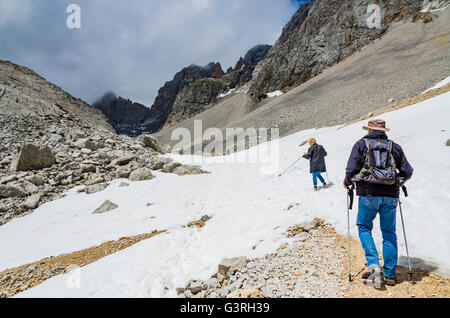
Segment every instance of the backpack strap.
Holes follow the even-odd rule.
[[[391,163],[395,170],[396,170],[396,164],[395,159],[392,152],[393,146],[393,141],[391,140],[389,140],[388,148],[390,157],[391,159]]]
[[[364,165],[370,168],[370,170],[373,170],[373,166],[372,168],[370,164],[369,160],[370,162],[369,154],[370,148],[371,150],[370,142],[367,138],[363,138],[364,141],[366,145],[367,149],[365,160],[365,161]]]

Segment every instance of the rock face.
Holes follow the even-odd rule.
[[[320,73],[325,69],[339,62],[372,41],[382,36],[392,22],[399,21],[411,16],[414,20],[429,19],[430,14],[419,12],[422,8],[423,0],[409,0],[395,1],[381,0],[377,2],[380,7],[382,17],[381,28],[368,28],[367,21],[372,14],[368,9],[368,2],[364,0],[315,0],[302,5],[283,30],[282,34],[264,60],[256,66],[250,85],[249,93],[257,100],[261,99],[269,92],[286,89],[300,85]]]
[[[145,128],[143,132],[148,133],[152,133],[160,130],[165,124],[172,111],[173,105],[178,94],[183,88],[199,79],[208,78],[221,78],[224,74],[220,63],[214,63],[212,62],[207,65],[202,67],[197,65],[192,65],[183,69],[175,75],[173,79],[165,83],[164,86],[159,89],[158,94],[152,107],[153,112],[151,118],[150,118],[144,122]]]
[[[271,47],[270,45],[257,45],[249,50],[244,57],[239,59],[234,68],[229,68],[226,74],[219,78],[207,78],[197,80],[183,88],[177,95],[173,105],[172,111],[166,123],[166,127],[190,118],[214,106],[217,101],[220,94],[225,93],[232,89],[235,89],[244,85],[252,78],[252,74],[255,67],[267,54]]]
[[[192,65],[185,68],[178,72],[171,81],[167,81],[159,90],[153,106],[149,108],[143,105],[120,97],[118,99],[112,92],[108,92],[101,98],[92,105],[103,112],[118,133],[133,136],[138,136],[144,133],[149,134],[159,131],[165,124],[171,112],[176,98],[178,94],[183,88],[199,79],[210,78],[221,78],[224,74],[220,64],[212,62],[204,66]]]
[[[112,132],[113,130],[106,117],[98,110],[83,101],[72,96],[55,85],[46,81],[45,79],[26,67],[17,65],[8,61],[0,60],[0,115],[13,116],[17,115],[28,116],[39,120],[46,116],[65,116],[75,118],[81,123],[103,128]]]
[[[213,106],[217,100],[217,96],[221,93],[226,93],[229,89],[229,83],[221,79],[208,78],[198,80],[188,85],[178,94],[174,103],[172,112],[166,123],[167,126],[184,120],[192,117],[200,113]]]
[[[229,84],[229,88],[232,89],[239,87],[245,84],[252,79],[252,75],[255,68],[257,64],[263,60],[271,48],[273,46],[267,45],[257,45],[249,50],[243,58],[241,57],[234,67],[227,70],[227,72],[224,78]]]
[[[100,110],[109,120],[111,124],[115,129],[117,133],[132,136],[139,136],[146,128],[142,126],[144,122],[150,119],[152,115],[154,115],[150,108],[138,103],[132,102],[131,100],[120,97],[116,97],[113,92],[107,92],[104,96],[91,105]]]
[[[22,147],[13,162],[11,166],[11,171],[15,172],[19,171],[40,170],[52,166],[56,162],[53,154],[51,150],[48,146],[44,146],[40,148],[32,144],[26,144],[22,146]]]

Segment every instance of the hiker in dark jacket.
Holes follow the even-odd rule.
[[[313,177],[314,191],[318,191],[317,180],[318,178],[326,189],[328,186],[321,174],[321,172],[326,172],[325,157],[327,154],[323,146],[317,144],[315,139],[312,137],[309,141],[310,149],[309,147],[308,152],[303,155],[304,159],[310,160],[310,173],[312,173]]]
[[[362,274],[363,279],[380,276],[386,284],[392,286],[396,284],[396,268],[398,256],[398,252],[396,230],[396,212],[399,201],[400,189],[398,180],[409,180],[413,173],[413,169],[406,158],[400,145],[393,142],[389,144],[386,132],[391,130],[387,128],[384,120],[370,120],[368,126],[363,126],[363,129],[368,130],[369,134],[355,144],[352,150],[346,169],[346,176],[343,183],[345,188],[350,187],[355,181],[357,193],[359,197],[359,208],[357,222],[360,240],[364,249],[367,262],[367,268]],[[399,173],[393,178],[397,180],[394,184],[383,184],[370,182],[361,180],[362,170],[366,165],[366,156],[368,152],[368,145],[376,144],[378,142],[379,145],[385,144],[391,145],[391,154],[396,166],[390,166]],[[372,235],[373,221],[378,213],[380,216],[380,223],[383,239],[383,255],[384,265],[381,271],[378,253]]]

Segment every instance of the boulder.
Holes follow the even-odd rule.
[[[10,175],[8,176],[7,176],[0,178],[0,184],[8,184],[8,183],[16,180],[17,179],[16,175]]]
[[[101,206],[92,212],[94,214],[99,214],[107,212],[118,208],[118,205],[108,200],[106,200]]]
[[[150,169],[146,168],[140,168],[135,170],[130,174],[129,179],[131,181],[141,181],[153,179],[154,177],[152,174]]]
[[[139,139],[144,145],[144,146],[152,149],[156,151],[156,152],[163,153],[163,151],[162,149],[155,138],[153,136],[145,135],[141,135],[139,138]]]
[[[118,170],[117,168],[117,172],[120,178],[128,178],[130,176],[131,172],[130,168],[126,166],[122,167],[121,166]]]
[[[88,149],[92,151],[96,151],[97,149],[101,148],[100,145],[92,141],[91,139],[87,138],[84,138],[80,139],[75,142],[75,146],[82,149]]]
[[[162,169],[162,171],[166,173],[170,173],[174,171],[174,169],[175,169],[182,165],[181,164],[177,162],[173,161],[166,163]]]
[[[125,165],[129,163],[135,159],[136,157],[135,155],[129,154],[127,155],[125,155],[117,159],[117,161],[116,161],[118,165]]]
[[[85,183],[85,185],[89,186],[92,185],[105,182],[105,179],[101,176],[97,174],[92,174]]]
[[[184,165],[176,168],[172,171],[175,174],[182,176],[186,175],[203,174],[208,173],[208,172],[201,169],[200,166],[192,165]]]
[[[195,281],[189,285],[188,290],[194,295],[198,293],[202,290],[203,286],[201,282]]]
[[[239,271],[246,266],[247,262],[247,258],[244,256],[240,257],[232,258],[227,258],[221,261],[219,265],[218,266],[218,272],[223,275],[227,277],[228,277],[234,273],[234,272]]]
[[[173,160],[169,158],[161,157],[158,156],[151,159],[150,165],[150,169],[155,170],[159,170],[163,168],[167,163],[172,162],[173,162]]]
[[[36,186],[42,186],[44,183],[44,178],[42,176],[38,175],[34,175],[32,176],[27,178],[26,180],[30,182]]]
[[[80,169],[82,173],[91,172],[96,172],[96,166],[92,164],[81,164],[80,167]]]
[[[26,192],[20,186],[16,185],[0,185],[0,198],[22,197],[26,196]]]
[[[450,146],[450,139],[448,139],[446,143],[446,146]]]
[[[37,186],[30,182],[26,181],[25,180],[22,184],[22,188],[24,189],[26,193],[31,194],[37,193],[39,190],[39,188]]]
[[[100,192],[106,189],[109,185],[108,183],[98,183],[100,184],[96,184],[88,186],[81,191],[81,192],[85,192],[87,194],[91,194],[95,193]]]
[[[55,157],[51,150],[48,146],[40,147],[40,148],[32,144],[24,144],[16,155],[11,165],[11,171],[15,172],[19,171],[40,170],[51,166],[56,163]]]
[[[0,212],[6,212],[8,210],[8,206],[6,204],[0,203]]]
[[[24,208],[28,209],[32,209],[36,208],[40,200],[40,195],[37,193],[28,197],[24,203]]]

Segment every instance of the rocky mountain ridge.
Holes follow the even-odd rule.
[[[249,50],[244,57],[239,59],[235,66],[229,68],[225,74],[220,64],[212,62],[205,66],[191,65],[178,72],[171,81],[166,82],[159,90],[153,106],[149,108],[139,103],[134,103],[130,100],[115,96],[113,92],[108,92],[92,105],[104,113],[118,133],[136,137],[142,133],[153,133],[160,130],[163,126],[167,127],[191,117],[213,106],[217,101],[220,94],[242,86],[251,79],[254,68],[265,56],[270,49],[271,45],[257,45]]]
[[[107,118],[118,134],[123,134],[134,137],[140,135],[145,129],[145,125],[142,124],[156,114],[151,109],[143,105],[121,97],[117,97],[111,92],[107,92],[98,100],[91,105],[100,110]]]
[[[234,68],[230,67],[222,77],[217,79],[213,78],[201,79],[194,82],[188,85],[179,92],[176,97],[171,114],[167,120],[165,127],[169,127],[184,120],[188,119],[214,106],[219,99],[220,95],[243,86],[251,80],[253,72],[257,64],[264,59],[271,47],[270,45],[256,45],[247,52],[244,57],[238,60]]]
[[[392,23],[402,21],[409,18],[427,23],[432,20],[432,14],[428,12],[421,12],[424,2],[420,0],[409,0],[393,1],[383,0],[377,1],[382,19],[380,28],[368,26],[368,19],[374,14],[368,8],[368,3],[364,0],[311,0],[300,7],[290,21],[284,28],[281,35],[263,61],[257,65],[250,83],[249,94],[257,101],[263,99],[268,92],[279,90],[286,91],[303,83],[316,76],[329,67],[336,64],[384,34]]]
[[[106,117],[98,110],[93,108],[88,104],[81,100],[72,96],[57,86],[48,82],[42,77],[26,67],[18,65],[8,61],[0,60],[0,115],[11,116],[16,116],[18,115],[33,118],[37,120],[50,116],[56,115],[65,118],[76,118],[82,124],[90,125],[100,127],[112,132],[115,132]]]

